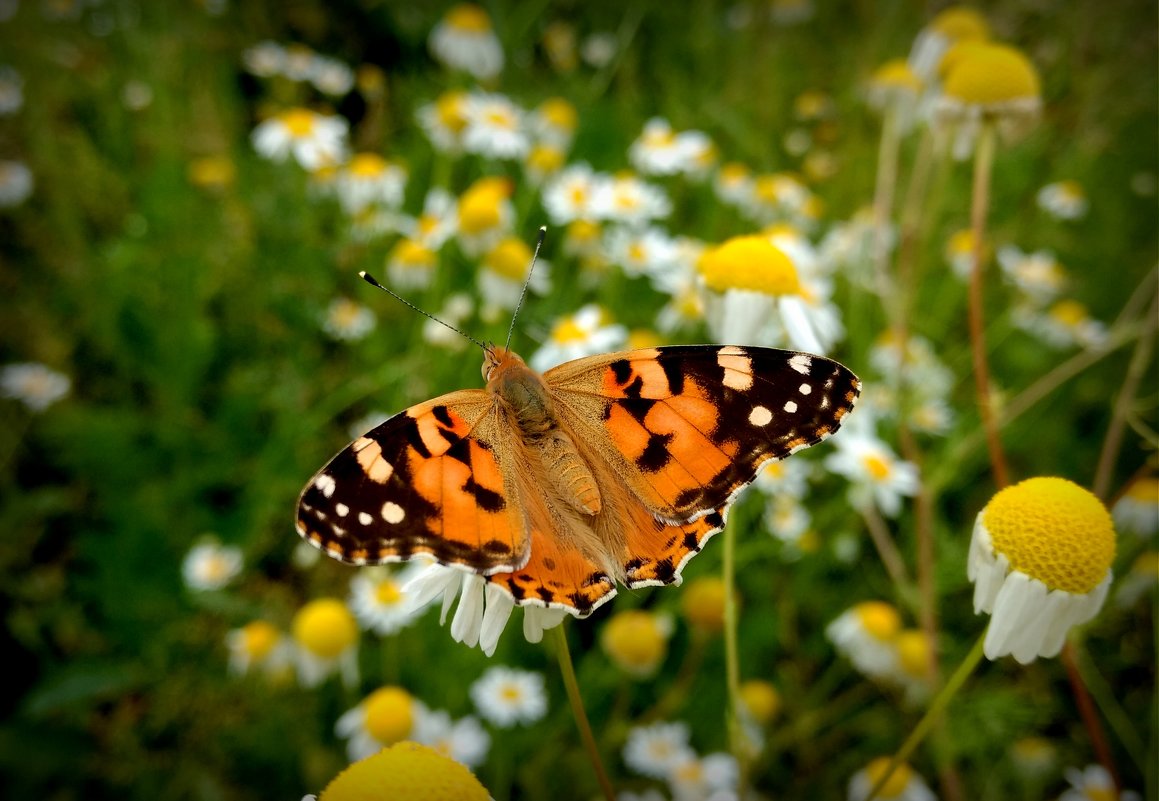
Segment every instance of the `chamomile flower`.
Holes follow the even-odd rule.
[[[1105,324],[1092,318],[1086,306],[1074,299],[1064,299],[1053,304],[1044,311],[1030,305],[1015,307],[1013,314],[1013,320],[1017,326],[1039,337],[1048,344],[1059,349],[1077,346],[1088,348],[1100,348],[1107,342],[1108,334]]]
[[[706,299],[706,317],[710,333],[716,342],[777,345],[783,333],[792,346],[808,352],[823,354],[841,335],[840,321],[819,295],[820,284],[803,281],[791,259],[765,237],[752,235],[735,237],[718,246],[707,249],[699,260],[698,268],[705,286],[710,291]]]
[[[349,607],[364,629],[372,631],[381,636],[394,634],[409,625],[422,610],[408,603],[403,587],[426,566],[423,562],[416,560],[397,572],[385,567],[367,568],[360,571],[351,579],[350,586]]]
[[[600,640],[602,648],[614,665],[631,677],[641,679],[649,678],[657,672],[668,652],[668,641],[673,631],[672,619],[668,616],[640,609],[617,612],[604,624]]]
[[[222,589],[240,575],[243,565],[243,558],[241,549],[235,546],[224,546],[213,539],[206,539],[193,547],[186,555],[182,564],[182,575],[187,588],[198,591],[208,591]]]
[[[920,776],[907,763],[900,763],[894,770],[879,792],[874,797],[883,801],[936,801],[936,796]],[[872,761],[861,770],[854,774],[849,783],[847,797],[848,801],[867,801],[870,793],[885,774],[891,761],[889,757],[881,757]]]
[[[335,98],[343,97],[353,89],[355,84],[355,73],[348,65],[336,59],[320,55],[316,55],[309,71],[308,80],[318,91]]]
[[[327,309],[323,322],[323,330],[334,339],[344,341],[356,341],[362,339],[375,328],[376,318],[373,312],[367,307],[348,298],[341,297],[333,299]]]
[[[562,169],[545,182],[542,192],[542,202],[550,220],[557,225],[564,225],[577,221],[594,221],[597,216],[597,210],[594,204],[597,187],[602,179],[587,163],[577,163]]]
[[[788,173],[761,174],[754,178],[748,204],[743,209],[754,222],[765,225],[782,220],[803,222],[807,214],[807,208],[813,194],[797,177]]]
[[[346,686],[354,686],[358,680],[358,628],[355,618],[342,601],[331,598],[321,598],[309,602],[296,613],[291,624],[291,630],[296,646],[296,659],[299,681],[305,687],[317,686],[335,672],[340,673]]]
[[[681,722],[659,722],[648,725],[631,727],[623,751],[623,760],[630,769],[641,775],[665,780],[674,768],[689,758],[695,758],[695,753],[691,747],[689,726]]]
[[[799,546],[803,537],[808,534],[811,529],[812,520],[807,508],[797,499],[787,495],[770,498],[765,505],[763,520],[771,535],[778,540],[788,545]]]
[[[536,722],[544,717],[547,711],[547,698],[543,673],[527,671],[501,666],[494,666],[485,671],[482,676],[471,685],[469,693],[477,711],[488,722],[500,728],[511,728],[517,724],[528,725]]]
[[[934,113],[937,121],[953,130],[955,135],[954,156],[962,160],[970,155],[978,131],[984,122],[997,125],[998,131],[1009,140],[1022,135],[1036,122],[1042,107],[1040,80],[1037,72],[1027,57],[1017,49],[1007,45],[986,43],[972,46],[957,59],[946,75],[941,95],[935,102]]]
[[[486,158],[503,159],[517,159],[523,157],[531,145],[525,129],[524,117],[526,113],[503,94],[476,92],[469,95],[465,110],[466,124],[462,133],[462,146],[468,152],[478,154]]]
[[[540,186],[549,177],[557,172],[564,166],[565,158],[565,153],[554,145],[543,143],[538,143],[531,146],[524,159],[523,166],[525,175],[530,183],[535,186]]]
[[[347,147],[348,124],[344,118],[330,115],[323,115],[305,108],[297,107],[282,112],[265,120],[257,125],[251,135],[252,144],[260,155],[272,161],[283,162],[291,157],[302,167],[311,171],[341,163],[345,158]]]
[[[287,56],[285,48],[276,42],[265,40],[245,49],[242,53],[242,62],[249,73],[260,78],[271,78],[281,74],[284,69]]]
[[[34,186],[33,174],[26,164],[20,161],[10,160],[0,160],[0,209],[16,207],[22,204],[31,196]]]
[[[1064,772],[1064,776],[1070,786],[1059,796],[1059,801],[1141,801],[1141,797],[1137,792],[1129,790],[1117,792],[1114,780],[1105,768],[1100,765],[1089,765],[1083,771],[1073,768],[1067,768]]]
[[[896,635],[894,643],[897,656],[894,672],[887,678],[903,690],[908,701],[920,702],[928,698],[933,689],[933,679],[931,655],[933,650],[931,641],[924,631],[917,629],[904,629]]]
[[[1051,741],[1042,737],[1030,736],[1021,738],[1012,743],[1009,750],[1012,763],[1022,777],[1027,779],[1038,780],[1050,774],[1055,770],[1058,759],[1058,750]]]
[[[596,183],[591,204],[597,218],[629,225],[643,225],[649,221],[666,217],[671,211],[671,202],[662,189],[648,183],[631,173],[622,173]]]
[[[1154,475],[1147,475],[1134,479],[1112,508],[1112,515],[1119,530],[1133,533],[1146,538],[1154,536],[1159,529],[1159,478]]]
[[[578,111],[571,102],[561,97],[551,97],[544,101],[532,111],[527,120],[527,127],[533,139],[538,143],[551,145],[561,152],[570,148],[578,123]]]
[[[894,517],[900,512],[902,498],[915,496],[919,488],[919,473],[916,465],[900,459],[889,446],[870,432],[853,428],[843,432],[846,436],[835,436],[833,440],[837,450],[824,459],[825,468],[850,480],[849,500],[856,507],[860,508],[873,504],[886,516]]]
[[[1023,665],[1041,656],[1057,656],[1071,627],[1090,621],[1101,608],[1112,580],[1111,565],[1115,551],[1115,535],[1110,515],[1095,495],[1062,478],[1042,477],[1027,480],[999,491],[976,518],[968,559],[968,577],[975,584],[974,611],[992,614],[984,643],[984,653],[991,660],[1010,654]]]
[[[713,184],[716,195],[721,201],[737,207],[742,207],[752,203],[753,183],[752,173],[748,166],[738,162],[727,162],[718,168]]]
[[[883,115],[892,115],[901,133],[908,132],[914,124],[919,101],[923,88],[923,82],[904,59],[893,59],[880,66],[871,77],[865,94],[869,105]]]
[[[715,576],[701,576],[685,584],[681,599],[681,611],[684,618],[694,631],[709,634],[719,633],[723,629],[726,594],[723,580]]]
[[[677,259],[677,243],[666,231],[658,226],[633,227],[618,225],[609,227],[605,234],[604,252],[611,263],[618,266],[630,277],[655,274],[663,274]]]
[[[1000,248],[997,252],[997,260],[1005,276],[1035,304],[1045,304],[1055,299],[1067,284],[1067,274],[1052,252],[1042,250],[1031,253],[1025,253],[1015,246],[1008,245]]]
[[[237,172],[235,164],[229,157],[222,155],[206,155],[192,160],[187,167],[187,178],[192,185],[208,192],[221,192],[234,184]]]
[[[495,319],[500,312],[514,310],[530,270],[533,254],[531,247],[523,240],[516,237],[507,237],[499,242],[484,255],[477,277],[478,285],[483,304],[480,314],[485,319]],[[550,291],[550,264],[541,258],[537,260],[528,285],[528,290],[537,294],[544,294]]]
[[[858,604],[845,611],[826,627],[826,635],[841,654],[845,655],[863,674],[876,679],[888,677],[896,671],[898,660],[896,639],[901,630],[901,618],[895,607],[883,601],[867,601]]]
[[[406,690],[395,686],[384,686],[374,691],[361,702],[343,714],[335,724],[335,732],[339,737],[347,740],[347,752],[349,760],[353,762],[369,757],[384,748],[413,737],[417,721],[427,711]]]
[[[726,798],[735,799],[739,778],[739,766],[734,756],[722,753],[715,753],[700,757],[694,754],[688,754],[670,768],[667,778],[668,784],[673,794],[673,801],[707,801],[711,799]]]
[[[426,319],[423,326],[423,340],[429,343],[453,350],[460,350],[466,347],[468,341],[458,333],[431,319]],[[470,296],[464,293],[454,293],[448,296],[437,316],[450,325],[457,327],[474,312],[474,303]]]
[[[870,351],[869,359],[871,367],[879,374],[890,379],[899,374],[908,392],[920,392],[925,397],[942,397],[949,393],[954,384],[954,375],[938,358],[929,339],[916,335],[910,335],[902,348],[893,330],[885,330],[875,341]]]
[[[1089,205],[1087,198],[1080,184],[1073,180],[1065,180],[1046,185],[1040,189],[1036,196],[1037,203],[1039,207],[1054,217],[1061,220],[1072,220],[1079,219],[1086,215]]]
[[[0,369],[0,396],[20,401],[32,412],[42,412],[68,395],[72,383],[69,377],[37,362],[7,364]]]
[[[486,81],[498,76],[504,65],[504,55],[502,46],[492,27],[491,19],[481,7],[473,3],[461,3],[451,8],[431,31],[428,45],[434,57],[446,67],[466,72],[480,80]]]
[[[1143,552],[1135,559],[1126,575],[1117,585],[1115,597],[1115,603],[1120,608],[1127,608],[1132,606],[1142,597],[1154,589],[1159,583],[1159,551],[1149,550]]]
[[[415,741],[431,747],[436,751],[470,768],[477,767],[485,762],[491,743],[491,737],[474,716],[467,716],[456,721],[446,711],[426,711],[418,717],[412,737]]]
[[[293,650],[285,634],[272,624],[264,620],[255,620],[238,629],[231,630],[226,637],[226,642],[229,653],[229,671],[235,675],[246,675],[254,671],[260,671],[271,677],[279,677],[292,666]]]
[[[955,231],[949,238],[945,250],[945,257],[955,276],[964,281],[968,279],[973,268],[974,258],[974,231],[968,228]],[[987,258],[987,251],[984,246],[983,259]]]
[[[672,175],[680,173],[700,172],[700,160],[706,148],[706,135],[698,131],[675,132],[666,119],[656,117],[647,121],[641,134],[629,147],[629,158],[633,166],[644,175]]]
[[[751,679],[742,682],[739,689],[740,700],[749,716],[757,723],[763,726],[771,724],[775,720],[781,709],[783,703],[780,693],[772,683],[759,679]]]
[[[425,290],[431,285],[438,263],[438,258],[433,248],[411,238],[401,238],[393,247],[386,258],[386,276],[392,288],[400,292]]]
[[[911,68],[922,79],[928,81],[934,77],[944,54],[956,43],[964,41],[986,41],[990,35],[989,26],[984,17],[975,9],[964,6],[951,6],[940,12],[917,36],[908,59]]]
[[[450,90],[440,95],[435,101],[421,105],[416,112],[416,119],[435,149],[442,153],[453,154],[459,153],[463,147],[462,137],[468,123],[468,107],[470,103],[470,96],[462,90]]]
[[[403,589],[414,608],[424,608],[438,598],[441,604],[440,623],[444,623],[451,607],[459,600],[449,631],[453,639],[473,648],[478,645],[488,657],[494,653],[499,638],[515,607],[514,598],[507,591],[475,574],[433,563],[413,578]],[[521,606],[524,613],[523,632],[528,642],[539,643],[545,630],[559,625],[567,614],[563,609],[530,605]]]
[[[808,482],[813,472],[813,465],[809,460],[799,458],[788,460],[777,460],[769,462],[757,475],[754,483],[757,489],[770,498],[783,497],[787,496],[798,500],[804,498],[808,488]]]
[[[407,178],[407,171],[400,165],[392,162],[375,153],[360,153],[353,156],[339,171],[335,180],[335,191],[342,206],[348,213],[356,214],[371,206],[383,206],[394,209],[402,204]]]
[[[612,63],[620,49],[620,42],[615,33],[603,31],[597,31],[584,38],[580,46],[580,54],[583,61],[589,66],[595,69],[601,69]]]
[[[424,200],[422,213],[416,218],[400,215],[397,220],[398,229],[402,234],[430,251],[438,251],[450,237],[456,234],[458,223],[458,206],[455,196],[443,189],[436,187],[429,190]]]
[[[460,197],[458,203],[458,227],[457,234],[460,245],[468,256],[476,257],[495,247],[510,230],[514,216],[514,210],[510,198],[514,188],[509,180],[499,177],[484,177],[474,182]]]
[[[822,239],[819,248],[819,268],[828,275],[840,271],[859,286],[872,291],[876,291],[874,274],[872,268],[872,254],[878,234],[872,207],[862,207],[849,220],[833,225]],[[892,251],[896,243],[896,233],[891,226],[884,233],[886,249]]]
[[[427,801],[489,801],[491,795],[466,767],[431,748],[411,741],[404,741],[383,749],[364,759],[354,762],[328,784],[321,796],[328,801],[354,801],[358,799],[410,799],[421,798]],[[319,801],[314,795],[307,795],[301,801]]]
[[[532,356],[528,363],[533,369],[541,372],[565,362],[584,357],[617,350],[627,341],[627,327],[615,323],[607,311],[596,304],[587,304],[573,314],[563,316],[554,323],[548,339]]]

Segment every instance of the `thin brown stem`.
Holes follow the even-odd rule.
[[[1098,761],[1111,777],[1116,789],[1116,798],[1121,787],[1121,780],[1095,707],[1079,670],[1073,645],[1067,642],[1059,656],[1065,667],[1080,715]]]
[[[866,504],[859,509],[873,543],[892,581],[899,587],[908,587],[910,581],[904,561],[883,518],[872,504]]]
[[[990,386],[990,377],[986,351],[983,312],[983,275],[986,246],[985,241],[990,182],[995,146],[996,133],[992,122],[983,121],[979,132],[975,157],[971,211],[973,246],[973,263],[969,286],[969,327],[978,405],[986,439],[994,480],[998,487],[1005,487],[1009,482],[1009,474],[999,434]]]

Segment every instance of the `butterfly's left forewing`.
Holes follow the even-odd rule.
[[[503,477],[511,467],[502,463],[511,449],[504,447],[503,437],[511,435],[498,425],[494,403],[484,390],[464,390],[412,407],[384,422],[336,455],[304,488],[298,505],[297,528],[300,535],[335,558],[356,564],[377,564],[404,560],[418,554],[428,554],[444,564],[460,565],[483,574],[515,569],[526,563],[529,548],[521,513]]]

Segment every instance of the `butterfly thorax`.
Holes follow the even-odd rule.
[[[554,413],[550,391],[539,374],[527,366],[519,356],[509,351],[488,351],[484,369],[488,379],[487,390],[503,408],[510,421],[520,434],[520,439],[530,456],[543,470],[543,477],[572,508],[586,515],[598,514],[602,505],[595,478],[568,433],[564,431]]]

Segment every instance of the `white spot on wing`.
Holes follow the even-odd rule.
[[[737,370],[725,369],[723,381],[725,386],[737,391],[745,391],[751,388],[753,384],[753,379],[752,375],[736,371]]]
[[[333,477],[327,474],[320,474],[315,480],[314,484],[322,493],[324,497],[329,498],[331,497],[336,487],[336,483]]]
[[[370,524],[373,519],[371,515],[365,512],[359,512],[358,519],[361,524],[365,526]]]
[[[789,359],[789,367],[803,375],[808,375],[811,365],[811,358],[808,354],[798,353]]]
[[[348,515],[349,511],[349,507],[345,504],[341,503],[337,503],[335,506],[335,510],[340,517],[344,517]]]
[[[793,401],[789,401],[785,403],[783,408],[785,412],[790,413],[794,413],[797,411],[798,407],[797,403]]]
[[[392,524],[396,524],[402,521],[405,517],[405,510],[396,503],[387,501],[382,508],[381,515],[386,522]]]
[[[810,384],[805,383],[800,385],[799,389],[799,393],[806,396],[812,393],[812,388]]]
[[[772,419],[772,414],[770,410],[763,406],[756,406],[751,411],[748,419],[752,425],[760,427],[766,426]]]

